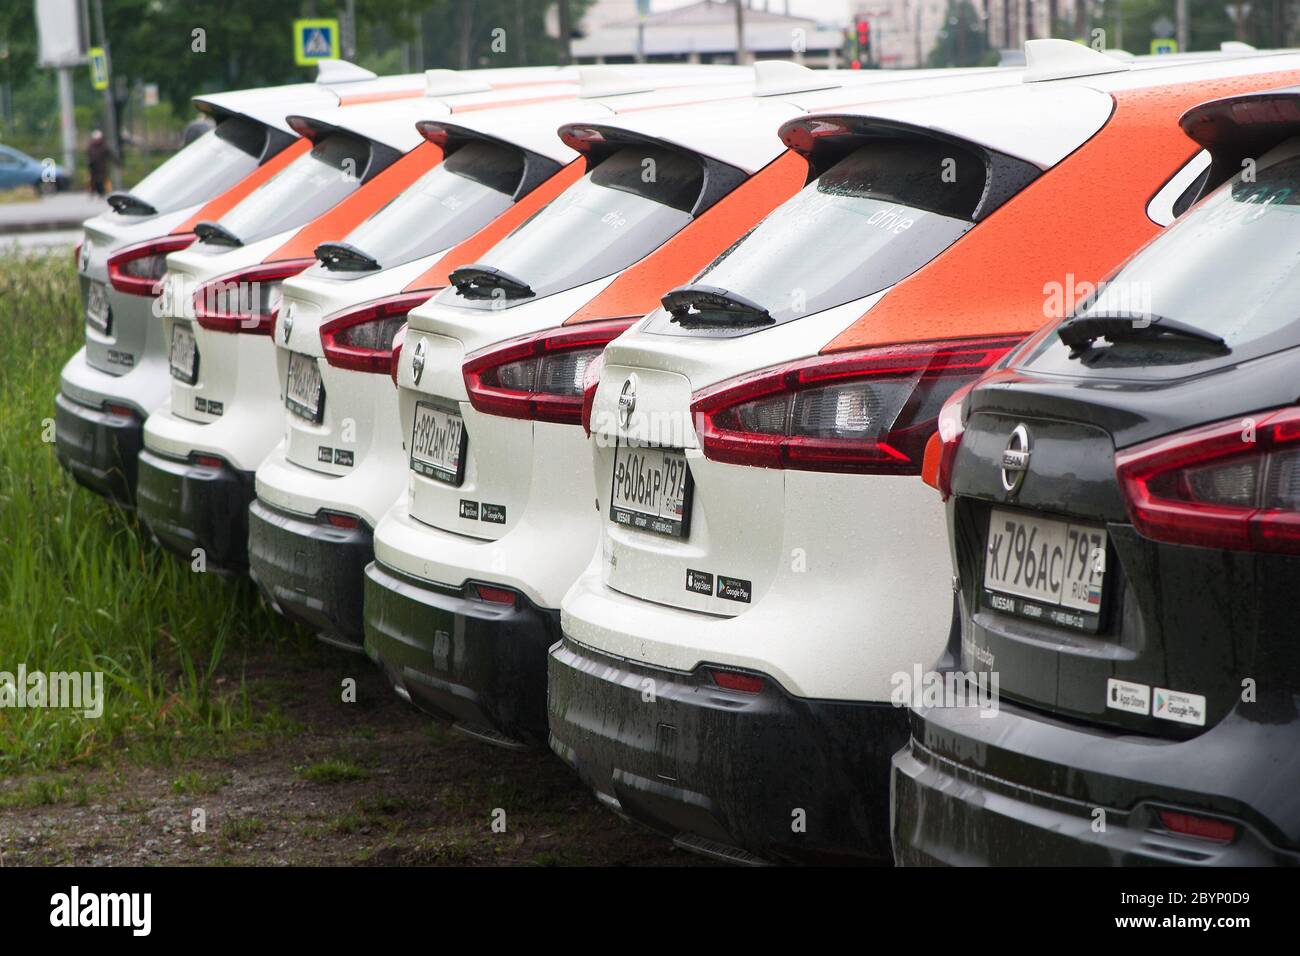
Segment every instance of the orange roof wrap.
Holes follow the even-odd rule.
[[[1109,122],[1082,146],[1037,179],[937,257],[888,291],[878,304],[822,348],[824,353],[910,342],[1033,331],[1047,322],[1045,283],[1097,283],[1161,228],[1148,218],[1145,210],[1151,198],[1199,148],[1177,123],[1184,110],[1205,101],[1239,93],[1290,86],[1300,81],[1300,71],[1287,71],[1114,92],[1115,108]]]

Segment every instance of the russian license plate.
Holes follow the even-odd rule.
[[[173,323],[169,354],[170,375],[174,378],[191,385],[197,381],[198,355],[195,338],[192,330],[186,323]]]
[[[1107,558],[1107,532],[1100,527],[998,509],[991,510],[984,565],[984,605],[995,610],[1087,632],[1096,632],[1099,626]]]
[[[615,451],[611,496],[610,519],[616,523],[672,537],[685,538],[689,530],[691,478],[685,455],[681,450],[631,445],[617,445]]]
[[[466,437],[462,418],[458,413],[423,402],[418,402],[415,409],[411,442],[410,469],[418,474],[455,485],[461,484],[463,477]]]
[[[290,352],[286,379],[285,400],[287,408],[295,414],[312,422],[319,422],[321,418],[323,392],[320,372],[316,358],[299,353]]]
[[[110,307],[107,295],[106,284],[95,281],[91,281],[87,284],[85,306],[85,320],[87,324],[102,334],[108,335],[110,328]]]

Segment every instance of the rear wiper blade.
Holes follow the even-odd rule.
[[[157,215],[157,209],[151,204],[128,192],[116,191],[109,194],[106,199],[111,208],[120,214],[127,215]]]
[[[371,271],[380,269],[380,265],[376,259],[351,244],[340,242],[329,242],[318,245],[314,251],[314,255],[326,268],[336,271]]]
[[[720,287],[696,284],[679,287],[668,292],[661,299],[662,306],[671,314],[671,321],[687,326],[707,326],[712,325],[743,326],[766,325],[775,321],[765,307],[730,290]]]
[[[198,239],[203,242],[236,247],[242,246],[243,242],[240,238],[220,224],[212,221],[201,221],[195,226],[193,231]]]
[[[476,264],[469,264],[453,270],[449,275],[449,280],[461,295],[471,299],[493,298],[495,291],[499,289],[506,299],[516,299],[532,297],[535,293],[527,283],[494,267]]]
[[[1113,342],[1129,339],[1167,335],[1207,344],[1224,352],[1232,351],[1221,337],[1192,325],[1163,316],[1132,313],[1109,313],[1098,315],[1085,315],[1067,320],[1056,330],[1060,341],[1071,348],[1070,358],[1075,358],[1090,348],[1096,339],[1103,338]]]

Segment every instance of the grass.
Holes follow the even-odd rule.
[[[368,772],[351,762],[340,759],[329,759],[298,770],[299,775],[310,782],[325,784],[333,784],[363,780],[369,776]]]
[[[79,709],[0,708],[0,774],[89,763],[128,753],[138,759],[164,762],[217,747],[233,730],[283,730],[283,719],[256,706],[240,668],[246,652],[294,637],[294,630],[261,605],[249,582],[194,572],[151,545],[133,518],[73,484],[56,462],[53,444],[53,404],[62,365],[82,343],[83,327],[70,252],[46,256],[0,256],[0,533],[0,672],[15,673],[21,663],[31,672],[103,672],[105,700],[102,717],[86,717]]]

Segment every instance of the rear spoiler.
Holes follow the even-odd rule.
[[[983,158],[987,184],[972,219],[978,223],[1040,175],[1043,171],[1033,164],[986,147],[982,144],[924,126],[869,116],[819,114],[790,120],[780,127],[779,136],[788,148],[804,157],[809,164],[809,183],[851,152],[873,140],[926,140],[946,143]]]
[[[1203,193],[1222,184],[1240,171],[1244,160],[1261,156],[1280,143],[1300,134],[1300,86],[1238,95],[1207,102],[1190,109],[1180,118],[1180,124],[1187,135],[1209,151],[1212,157],[1209,179]]]

